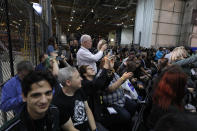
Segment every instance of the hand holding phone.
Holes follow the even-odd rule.
[[[109,60],[113,59],[113,53],[111,48],[108,53],[108,59],[111,59]]]

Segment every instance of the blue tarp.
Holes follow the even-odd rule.
[[[197,47],[191,47],[192,51],[196,51],[197,49]]]

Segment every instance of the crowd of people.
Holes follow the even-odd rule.
[[[92,48],[92,38],[88,35],[82,35],[80,41],[74,40],[68,44],[58,47],[53,37],[48,40],[48,46],[46,52],[39,56],[40,64],[35,67],[28,61],[22,61],[17,64],[17,75],[6,82],[2,87],[0,109],[5,112],[12,110],[15,115],[14,119],[6,123],[0,129],[0,130],[13,131],[56,131],[60,130],[75,131],[131,131],[136,126],[138,118],[143,114],[143,121],[138,128],[139,131],[163,131],[183,131],[187,130],[192,131],[196,131],[197,127],[194,121],[197,120],[196,109],[197,106],[196,87],[197,74],[195,68],[197,68],[197,55],[188,48],[181,46],[180,47],[164,48],[160,47],[158,50],[151,48],[136,47],[132,45],[123,47],[119,46],[109,46],[105,40],[101,39],[98,43],[96,48]],[[146,107],[146,114],[141,110]]]

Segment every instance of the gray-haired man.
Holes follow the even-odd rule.
[[[88,35],[82,35],[81,38],[81,47],[77,53],[77,63],[79,67],[83,65],[89,65],[93,68],[96,73],[97,73],[97,69],[96,64],[97,61],[102,58],[103,54],[103,51],[106,50],[107,47],[105,43],[101,48],[96,54],[92,54],[88,49],[90,49],[92,46],[92,40],[90,36]]]
[[[61,91],[55,96],[52,103],[59,107],[60,113],[60,124],[63,129],[66,130],[79,131],[77,130],[84,131],[88,131],[90,126],[92,131],[96,130],[96,126],[94,118],[92,113],[88,105],[87,100],[82,90],[81,89],[81,82],[82,78],[81,78],[79,73],[76,68],[72,67],[67,67],[59,70],[58,77],[59,82],[63,85],[63,87]]]
[[[17,64],[17,75],[13,77],[8,81],[5,84],[2,89],[1,100],[0,109],[6,112],[7,111],[12,110],[17,114],[21,112],[23,106],[22,95],[21,95],[22,93],[21,82],[26,75],[30,72],[34,70],[33,65],[28,61],[22,61]]]

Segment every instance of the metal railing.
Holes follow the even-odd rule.
[[[47,25],[46,24],[36,12],[33,8],[31,4],[26,0],[1,0],[0,3],[0,86],[4,83],[9,79],[15,75],[16,75],[16,64],[22,60],[27,60],[31,62],[32,62],[32,64],[36,66],[38,62],[38,58],[39,54],[45,52],[46,48],[47,41],[49,37],[49,29]],[[8,120],[13,117],[13,113],[4,113],[0,111],[0,128],[2,124]]]

